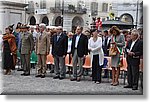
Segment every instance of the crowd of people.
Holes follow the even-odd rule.
[[[54,68],[53,70],[55,75],[54,75],[53,79],[58,79],[62,80],[66,78],[66,74],[71,74],[70,81],[75,81],[80,82],[84,71],[83,67],[87,55],[90,55],[92,69],[92,73],[91,77],[93,82],[99,84],[101,83],[102,75],[102,69],[105,65],[106,60],[105,56],[111,57],[111,66],[112,70],[111,74],[112,80],[111,85],[115,86],[119,85],[119,81],[120,69],[123,65],[123,58],[125,57],[127,60],[127,75],[128,85],[123,88],[132,88],[132,90],[137,90],[138,88],[139,72],[139,68],[140,60],[143,54],[143,46],[142,37],[143,33],[142,29],[132,29],[129,31],[124,31],[120,30],[117,26],[113,26],[107,30],[101,31],[96,28],[93,28],[90,30],[83,31],[83,27],[79,26],[76,27],[75,33],[63,31],[63,27],[59,26],[52,29],[47,28],[45,24],[37,24],[36,27],[26,25],[19,22],[14,30],[13,24],[5,28],[5,33],[2,38],[3,40],[3,45],[2,49],[3,55],[3,67],[5,75],[10,75],[12,70],[14,70],[17,62],[18,62],[18,55],[20,54],[21,69],[18,70],[23,71],[22,76],[30,76],[31,67],[37,68],[37,73],[35,73],[35,77],[45,78],[47,67],[46,63],[47,57],[50,53],[54,59]],[[72,67],[68,66],[66,69],[65,61],[65,57],[69,54],[69,63],[73,62],[72,63]],[[31,63],[31,54],[37,56],[37,62]],[[105,69],[103,78],[108,77],[108,71],[109,70]]]

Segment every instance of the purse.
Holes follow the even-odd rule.
[[[116,47],[110,47],[109,52],[109,56],[113,56],[117,55],[117,51]]]

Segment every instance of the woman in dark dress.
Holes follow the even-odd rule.
[[[13,67],[14,65],[14,61],[16,60],[14,56],[16,55],[17,47],[16,46],[15,37],[12,33],[13,29],[9,26],[9,27],[5,29],[5,34],[3,36],[3,58],[4,62],[3,60],[4,68],[4,70],[6,70],[4,74],[6,75],[10,75],[11,73],[11,69],[15,68]]]

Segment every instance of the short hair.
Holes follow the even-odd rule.
[[[137,35],[138,38],[140,35],[138,30],[137,29],[133,29],[131,32],[131,34]]]
[[[63,27],[62,26],[58,26],[57,29],[62,29],[63,31]]]
[[[103,32],[108,34],[108,31],[106,30]]]
[[[79,26],[76,26],[78,27],[82,30],[80,31],[83,31],[83,27]],[[78,28],[76,28],[76,29],[77,29]]]
[[[46,28],[46,24],[42,23],[38,25],[41,27],[42,26],[43,26],[45,30]]]

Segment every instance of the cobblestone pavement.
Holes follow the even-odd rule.
[[[93,94],[104,95],[128,95],[132,94],[138,95],[142,95],[143,93],[141,89],[134,91],[131,89],[127,89],[123,88],[123,79],[120,79],[120,85],[118,86],[112,86],[110,85],[111,79],[109,81],[106,77],[105,80],[103,77],[101,84],[96,84],[93,82],[92,82],[90,77],[88,76],[83,77],[81,81],[79,82],[73,82],[68,79],[71,77],[67,76],[65,80],[53,79],[53,78],[54,75],[48,72],[50,71],[48,71],[46,76],[44,79],[35,77],[35,69],[32,71],[30,76],[23,76],[19,75],[23,72],[15,71],[11,74],[13,75],[7,75],[9,76],[3,75],[2,80],[3,78],[3,90],[2,94],[41,94],[41,95],[46,94],[65,94],[69,95],[74,94],[82,94],[80,95],[86,94],[90,94],[95,95]]]

